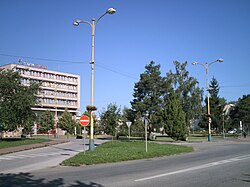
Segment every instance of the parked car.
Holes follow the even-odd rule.
[[[237,133],[237,129],[235,128],[233,129],[228,131],[228,134],[236,134]]]

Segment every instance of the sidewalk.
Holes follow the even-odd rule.
[[[26,145],[14,147],[0,149],[0,155],[12,153],[26,150],[38,148],[45,147],[47,146],[59,144],[68,142],[71,140],[65,139],[54,139],[48,142],[39,143],[35,144]]]

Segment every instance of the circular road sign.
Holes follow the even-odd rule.
[[[88,116],[86,115],[84,115],[80,117],[80,124],[83,126],[87,126],[89,124],[90,120]]]
[[[211,117],[209,117],[209,123],[213,122],[212,121]]]

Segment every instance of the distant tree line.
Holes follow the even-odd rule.
[[[213,77],[209,85],[210,102],[211,115],[207,116],[207,97],[203,96],[204,90],[199,87],[199,83],[196,78],[190,76],[186,68],[187,62],[181,63],[177,61],[173,62],[175,68],[174,71],[170,71],[163,75],[160,70],[160,65],[152,61],[145,66],[145,71],[141,73],[139,81],[135,83],[134,88],[133,99],[131,102],[131,108],[126,108],[122,109],[115,103],[111,103],[100,112],[100,122],[95,116],[94,121],[96,125],[95,128],[95,133],[102,132],[113,135],[117,135],[120,133],[126,134],[128,129],[125,122],[129,121],[132,122],[131,130],[134,135],[139,136],[143,136],[145,121],[148,125],[148,132],[158,132],[165,133],[175,140],[185,140],[189,133],[192,124],[194,120],[198,120],[199,128],[207,130],[209,116],[212,120],[211,128],[216,132],[221,132],[223,122],[226,130],[239,127],[240,120],[245,126],[245,130],[249,131],[250,119],[250,95],[245,95],[237,101],[230,102],[233,106],[227,115],[224,110],[226,104],[228,104],[225,99],[219,96],[220,87],[218,81]],[[49,111],[45,111],[41,116],[37,116],[31,108],[35,106],[36,102],[36,96],[39,92],[40,88],[40,84],[31,82],[29,86],[22,85],[20,73],[9,70],[0,70],[0,131],[13,131],[20,127],[27,133],[31,132],[35,121],[39,123],[39,132],[47,132],[56,128],[53,114]],[[58,127],[70,134],[74,133],[75,128],[81,131],[81,126],[72,119],[72,115],[66,110],[59,119],[58,123]],[[89,115],[87,111],[85,115]]]
[[[225,122],[226,128],[227,130],[238,126],[240,120],[247,124],[250,124],[249,116],[250,108],[250,95],[244,97],[235,102],[235,109],[234,107],[226,117],[224,114],[224,109],[227,100],[219,96],[219,90],[220,90],[218,81],[213,77],[209,85],[210,105],[210,116],[207,115],[207,96],[204,97],[204,90],[199,87],[199,83],[196,78],[190,76],[186,68],[187,66],[187,62],[181,63],[177,61],[174,61],[175,71],[169,71],[165,76],[161,73],[159,64],[155,64],[152,60],[148,65],[145,66],[145,72],[140,75],[140,80],[136,83],[135,83],[133,96],[134,98],[131,102],[131,108],[124,108],[123,110],[114,103],[109,104],[107,108],[102,110],[100,116],[101,120],[99,125],[105,128],[101,128],[104,132],[113,135],[118,132],[127,133],[126,121],[131,121],[133,125],[131,127],[132,131],[137,135],[143,136],[144,128],[144,120],[146,119],[148,123],[148,132],[158,132],[165,133],[175,140],[185,140],[189,133],[193,121],[198,120],[198,127],[201,129],[208,130],[208,117],[211,117],[212,121],[211,126],[214,132],[222,132],[222,123]]]

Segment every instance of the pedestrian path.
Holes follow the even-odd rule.
[[[45,153],[29,154],[30,153],[26,154],[20,154],[22,153],[11,155],[0,155],[0,162],[4,160],[8,160],[12,161],[18,159],[33,158],[37,158],[38,160],[38,157],[46,157],[60,155],[71,155],[71,152],[59,151],[50,153]],[[83,150],[76,150],[76,152],[80,152]]]
[[[46,142],[34,144],[19,146],[15,147],[5,148],[0,149],[0,155],[12,153],[26,150],[37,148],[49,146],[63,143],[69,142],[69,140],[59,139],[57,140],[52,140],[48,142]]]
[[[26,146],[24,149],[18,149],[18,152],[16,152],[17,148],[12,152],[7,153],[0,156],[0,173],[12,173],[29,172],[42,169],[59,166],[58,165],[62,162],[67,159],[83,151],[83,143],[81,140],[77,140],[73,139],[74,140],[67,141],[67,143],[59,144],[57,140],[56,143],[53,139],[48,146],[48,143],[46,146],[42,145],[33,147],[33,146],[29,147],[28,151]]]

